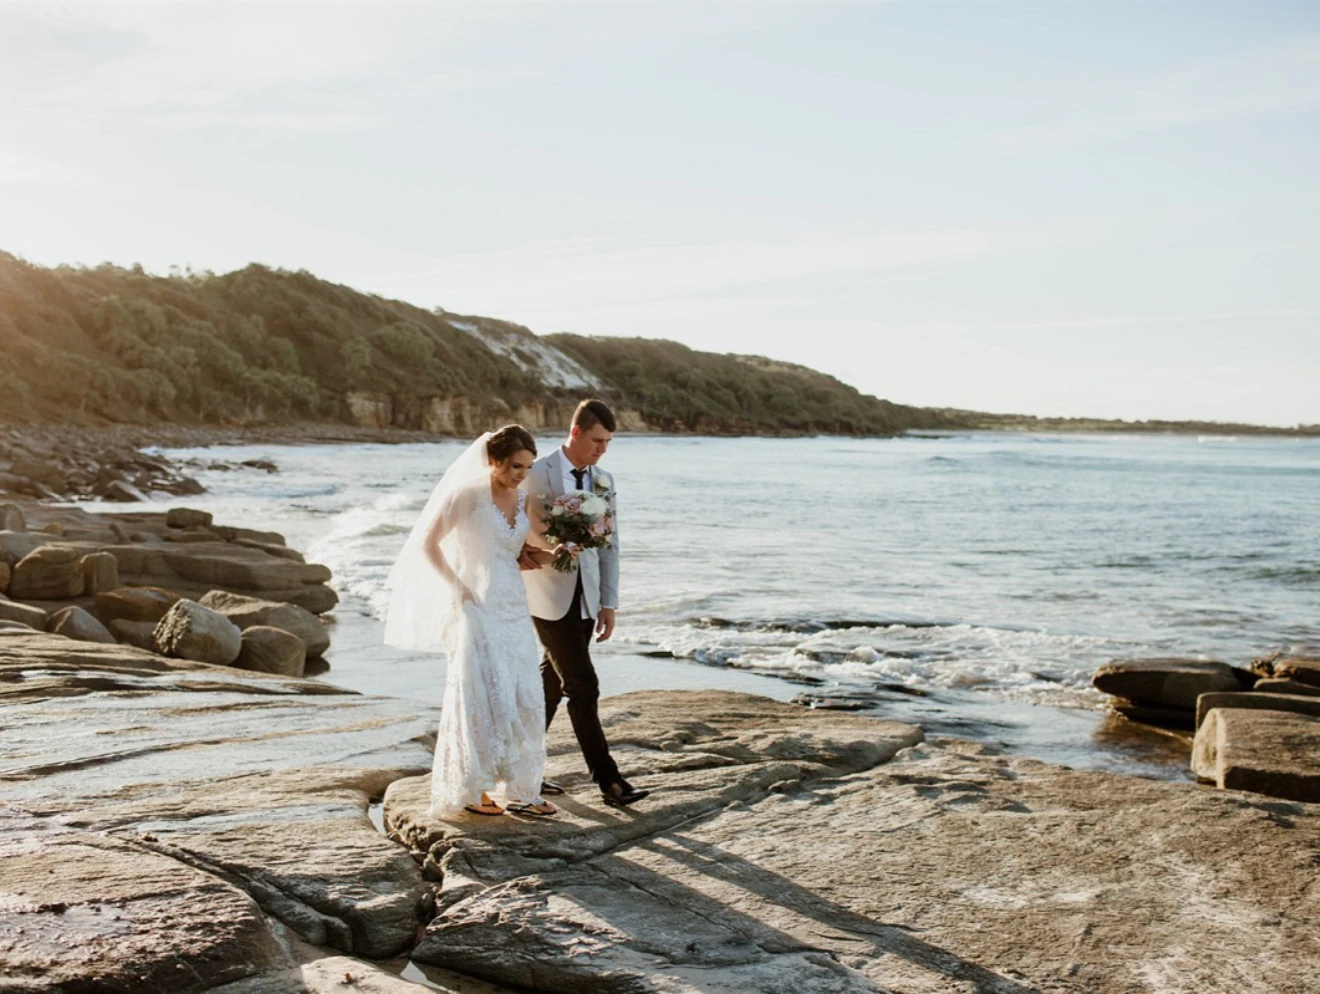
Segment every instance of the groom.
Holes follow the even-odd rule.
[[[619,557],[616,515],[614,539],[607,548],[583,550],[577,557],[577,569],[567,574],[551,569],[527,569],[522,573],[536,630],[545,652],[541,667],[545,696],[547,728],[565,696],[573,729],[593,778],[608,805],[622,807],[646,797],[650,792],[635,788],[622,777],[610,751],[598,714],[599,684],[589,651],[593,633],[603,642],[613,633],[618,597]],[[534,463],[523,485],[533,499],[545,494],[550,500],[576,490],[610,490],[610,509],[614,510],[613,479],[596,465],[607,449],[616,425],[614,415],[602,401],[592,399],[581,402],[576,409],[567,441]],[[563,787],[547,781],[542,793],[563,794]]]

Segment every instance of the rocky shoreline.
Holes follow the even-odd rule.
[[[598,805],[566,726],[553,731],[551,773],[569,786],[558,820],[432,819],[425,813],[436,711],[308,681],[162,657],[142,650],[11,631],[0,634],[0,692],[6,729],[0,791],[0,947],[6,992],[84,991],[243,994],[464,991],[462,980],[410,982],[374,964],[402,955],[495,985],[482,989],[560,992],[1033,992],[1298,992],[1317,991],[1314,866],[1320,858],[1320,807],[996,756],[960,740],[926,740],[918,727],[729,693],[641,692],[607,700],[603,715],[625,764],[656,791],[646,808],[617,812]],[[388,838],[374,829],[367,808],[382,795]]]
[[[1013,994],[1320,991],[1315,866],[1320,863],[1320,805],[1244,792],[1276,782],[1213,775],[1220,788],[1087,771],[1007,756],[909,724],[724,691],[645,691],[606,700],[603,715],[623,765],[655,794],[635,811],[601,808],[565,721],[552,731],[550,774],[570,788],[555,821],[429,817],[429,769],[438,711],[409,701],[363,695],[302,677],[329,646],[330,575],[269,532],[224,525],[197,508],[102,513],[33,503],[0,506],[0,932],[1,992],[286,994],[540,991],[681,994],[916,992]],[[1215,729],[1211,764],[1244,753],[1243,715],[1277,738],[1278,711],[1218,704],[1269,696],[1271,680],[1305,684],[1309,669],[1281,658],[1248,678],[1223,664],[1126,666],[1129,706],[1166,709]]]
[[[318,422],[293,422],[280,424],[239,426],[209,425],[109,425],[98,427],[0,427],[0,499],[53,501],[95,498],[130,503],[146,500],[153,492],[185,497],[204,493],[204,487],[186,473],[188,467],[140,451],[151,446],[178,448],[266,443],[273,444],[396,444],[437,441],[440,436],[419,430]],[[266,464],[248,467],[276,472],[276,467]]]
[[[1180,659],[1119,660],[1099,669],[1092,680],[1097,689],[1112,696],[1114,709],[1125,717],[1184,737],[1191,736],[1191,766],[1198,779],[1218,786],[1304,802],[1320,802],[1320,652],[1302,647],[1253,660],[1247,669],[1213,661]]]

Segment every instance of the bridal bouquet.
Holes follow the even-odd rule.
[[[596,492],[575,491],[553,500],[541,494],[546,524],[545,538],[553,544],[588,549],[609,547],[614,529],[613,513],[610,508],[608,489],[598,484]],[[558,572],[571,573],[576,567],[573,555],[566,551],[556,556],[551,564]]]

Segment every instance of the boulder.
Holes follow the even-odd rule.
[[[1170,708],[1195,711],[1197,698],[1204,693],[1239,690],[1251,685],[1253,676],[1223,663],[1171,658],[1117,660],[1098,668],[1092,679],[1093,685],[1103,692],[1142,706],[1156,708]]]
[[[133,484],[120,480],[114,480],[104,487],[102,494],[106,500],[118,502],[146,502],[148,498],[143,491]]]
[[[163,489],[176,496],[189,496],[200,495],[206,492],[205,487],[193,477],[182,476],[168,483]]]
[[[108,466],[102,466],[98,468],[93,487],[95,493],[104,495],[107,489],[116,482],[127,482],[129,478],[124,471]]]
[[[325,625],[313,613],[293,604],[268,601],[216,589],[200,598],[199,603],[219,612],[244,630],[254,626],[268,626],[284,630],[298,637],[306,647],[306,653],[309,658],[321,657],[330,647],[330,637]]]
[[[197,526],[208,527],[213,523],[213,515],[206,511],[181,507],[169,509],[166,514],[166,523],[168,527],[180,529]]]
[[[167,541],[177,543],[185,543],[190,544],[223,542],[221,538],[213,532],[198,526],[191,526],[187,529],[169,532],[165,537]]]
[[[1208,712],[1197,731],[1190,764],[1197,776],[1225,789],[1240,790],[1293,800],[1313,802],[1320,801],[1320,717],[1275,710],[1257,710],[1241,708],[1214,708]]]
[[[113,555],[103,552],[94,552],[81,557],[80,564],[84,579],[84,594],[93,595],[114,590],[120,586],[118,576],[118,564]]]
[[[43,544],[42,536],[24,531],[0,531],[0,559],[12,566]]]
[[[14,567],[8,591],[12,597],[22,599],[55,600],[76,597],[83,593],[84,581],[78,550],[65,546],[44,545],[34,550],[26,556]]]
[[[212,529],[226,541],[240,543],[245,542],[252,543],[254,548],[264,545],[270,545],[287,546],[286,538],[280,533],[237,527],[216,525]]]
[[[1257,681],[1253,688],[1253,692],[1313,696],[1320,697],[1320,687],[1288,679],[1265,678]]]
[[[1320,688],[1320,649],[1310,646],[1301,645],[1253,660],[1251,665],[1254,672],[1262,677],[1276,679],[1286,679]]]
[[[303,676],[306,659],[306,647],[300,638],[278,628],[256,625],[243,630],[241,638],[241,650],[233,665],[242,669],[299,677]]]
[[[18,476],[39,483],[55,492],[63,492],[66,488],[65,473],[59,465],[52,460],[18,460],[12,466],[12,472]]]
[[[96,593],[93,610],[99,620],[108,625],[119,619],[137,622],[150,622],[154,624],[162,619],[172,606],[180,599],[179,595],[159,587],[145,586],[120,587],[104,593]]]
[[[0,594],[7,591],[12,572],[11,568],[8,563],[0,559]]]
[[[39,608],[11,601],[6,595],[0,593],[0,620],[6,620],[19,622],[39,630],[44,630],[47,618],[47,612]]]
[[[332,608],[339,598],[325,583],[331,579],[331,571],[323,565],[300,563],[225,541],[195,544],[159,542],[113,546],[105,549],[118,559],[121,582],[165,587],[195,600],[214,589],[223,589],[267,600],[294,603],[314,613],[321,613]]]
[[[1210,711],[1219,708],[1233,708],[1282,711],[1320,716],[1320,696],[1306,695],[1292,695],[1277,693],[1260,693],[1252,691],[1203,694],[1198,700],[1196,722],[1198,728]]]
[[[111,643],[116,641],[112,634],[91,614],[79,606],[71,605],[60,610],[51,615],[46,624],[46,631],[81,641]]]
[[[10,503],[0,504],[0,531],[10,531],[21,532],[26,531],[26,526],[24,512],[19,506]]]
[[[1290,655],[1274,661],[1272,669],[1275,677],[1307,684],[1314,687],[1320,687],[1320,656],[1306,655]]]
[[[249,548],[257,549],[266,553],[300,563],[305,562],[304,556],[298,550],[285,546],[243,538],[233,540],[235,544]]]
[[[118,642],[153,652],[156,652],[154,635],[157,622],[145,621],[132,621],[120,618],[109,622],[109,630]]]
[[[235,625],[222,615],[191,600],[179,599],[156,626],[154,638],[157,651],[164,655],[219,665],[230,665],[237,659],[242,647],[241,631]]]

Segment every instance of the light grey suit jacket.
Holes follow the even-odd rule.
[[[609,502],[614,515],[615,530],[610,547],[584,550],[576,559],[582,578],[584,600],[591,618],[598,617],[601,608],[618,608],[619,542],[617,509],[613,478],[598,466],[592,470],[596,485],[605,484],[610,490]],[[578,573],[562,573],[547,565],[540,569],[523,572],[531,615],[546,620],[559,620],[566,615],[571,605]],[[563,480],[567,459],[559,445],[552,452],[535,461],[523,484],[530,501],[544,495],[551,500],[564,495]]]

